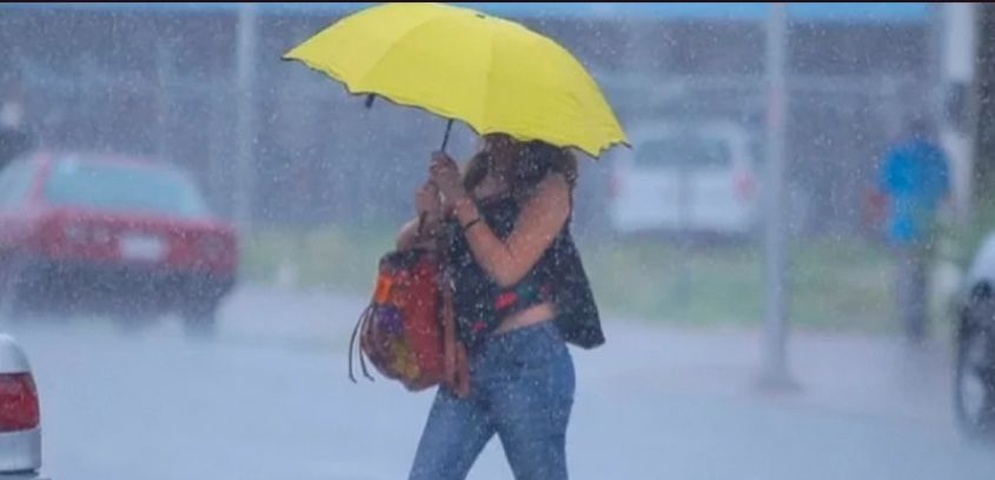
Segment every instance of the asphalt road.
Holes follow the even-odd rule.
[[[412,394],[385,380],[354,385],[346,377],[347,336],[363,299],[297,294],[257,288],[240,291],[225,307],[219,332],[213,341],[189,341],[174,322],[127,332],[101,319],[84,317],[6,326],[30,355],[42,399],[44,472],[55,480],[143,480],[404,479],[432,394]],[[912,361],[885,340],[840,338],[798,339],[793,347],[794,370],[803,390],[793,394],[761,392],[751,386],[757,357],[750,334],[675,332],[607,320],[609,344],[595,351],[572,350],[578,369],[578,397],[567,442],[572,479],[902,479],[995,479],[995,450],[966,443],[950,425],[942,354],[926,353]],[[511,479],[498,440],[486,448],[470,479]]]

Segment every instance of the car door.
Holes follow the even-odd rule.
[[[744,139],[733,131],[718,129],[716,130],[704,130],[698,134],[694,174],[694,211],[695,227],[702,230],[725,234],[742,233],[750,228],[752,221],[752,209],[755,198],[755,178],[745,148]]]
[[[682,202],[680,176],[680,170],[675,166],[681,161],[673,155],[673,145],[674,139],[672,135],[662,134],[636,141],[633,151],[619,158],[615,165],[616,197],[614,203],[614,213],[616,228],[625,231],[635,231],[679,228],[682,219],[681,214],[688,211],[681,206],[688,202]]]

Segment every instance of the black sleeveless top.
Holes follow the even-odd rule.
[[[451,238],[446,256],[454,286],[454,308],[458,332],[462,340],[471,348],[497,327],[502,319],[513,313],[547,301],[554,302],[557,314],[555,321],[567,342],[588,349],[599,346],[605,342],[597,306],[578,251],[569,232],[569,218],[562,230],[533,267],[519,283],[509,288],[500,288],[477,263],[457,221],[450,222]],[[508,194],[476,202],[482,219],[500,239],[505,239],[512,232],[519,213],[519,203]]]

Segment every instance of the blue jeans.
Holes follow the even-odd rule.
[[[499,437],[516,480],[563,480],[568,478],[566,465],[565,438],[575,390],[575,374],[573,362],[567,346],[553,321],[519,328],[487,338],[480,347],[469,354],[471,391],[469,398],[458,398],[445,389],[439,387],[418,447],[409,480],[463,480],[479,454],[496,432]]]

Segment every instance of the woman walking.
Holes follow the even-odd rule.
[[[566,436],[575,390],[575,371],[567,343],[589,348],[604,344],[597,308],[569,229],[577,171],[576,160],[569,151],[540,141],[520,142],[501,134],[485,135],[483,145],[461,174],[454,161],[441,152],[433,155],[429,179],[414,196],[419,217],[405,225],[398,236],[398,248],[433,248],[440,232],[449,231],[451,240],[444,246],[455,288],[453,299],[458,332],[467,349],[471,392],[465,396],[440,385],[420,439],[409,479],[464,479],[484,446],[497,433],[516,479],[567,479]]]

